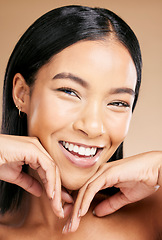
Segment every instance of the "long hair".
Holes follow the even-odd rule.
[[[132,58],[136,68],[137,74],[137,81],[135,93],[135,98],[133,108],[134,109],[137,101],[141,79],[141,68],[142,64],[140,48],[137,38],[129,26],[119,17],[111,11],[101,8],[92,8],[81,6],[72,5],[55,9],[43,15],[32,24],[22,36],[16,45],[11,55],[6,69],[3,92],[3,111],[1,132],[4,134],[27,136],[28,133],[27,128],[27,117],[19,118],[18,113],[12,98],[12,83],[15,73],[21,73],[29,87],[33,85],[38,71],[44,64],[48,63],[53,56],[69,46],[79,41],[84,41],[89,40],[93,41],[111,37],[113,37],[127,48]],[[24,190],[17,186],[0,180],[0,210],[3,215],[7,211],[15,209],[20,206],[23,191]],[[123,157],[123,144],[121,144],[110,160],[110,161],[119,159]],[[22,171],[27,171],[26,165]]]

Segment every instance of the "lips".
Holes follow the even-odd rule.
[[[66,158],[73,164],[78,167],[80,167],[87,168],[92,166],[98,161],[100,154],[102,150],[102,148],[93,147],[80,145],[62,141],[59,145],[60,145],[62,151]]]

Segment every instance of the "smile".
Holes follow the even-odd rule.
[[[85,168],[93,166],[98,160],[101,152],[104,149],[102,148],[93,147],[87,146],[87,147],[82,145],[61,141],[60,144],[59,144],[63,153],[68,160],[76,166]]]
[[[63,140],[63,146],[68,150],[71,152],[77,153],[78,155],[85,156],[92,156],[92,157],[96,154],[97,148],[98,147],[85,147],[76,145],[71,143],[65,142]]]

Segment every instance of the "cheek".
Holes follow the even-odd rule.
[[[114,117],[111,120],[109,125],[109,129],[111,137],[112,145],[114,144],[119,145],[125,138],[128,132],[129,127],[132,115],[132,113],[130,112],[126,114],[124,116],[124,113],[122,117],[122,115],[118,115],[118,114]]]
[[[43,133],[43,138],[46,135],[52,134],[58,131],[59,131],[72,123],[75,117],[76,111],[72,109],[70,104],[61,101],[56,97],[53,96],[53,94],[49,94],[49,92],[48,92],[44,94],[41,94],[41,99],[38,95],[38,97],[33,97],[31,103],[30,110],[28,116],[28,132],[30,136],[35,136],[41,139]]]

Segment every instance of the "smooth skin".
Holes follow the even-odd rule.
[[[126,48],[114,39],[97,42],[87,41],[79,42],[65,49],[59,53],[38,71],[35,84],[30,90],[21,74],[17,73],[13,80],[13,99],[17,107],[27,114],[29,137],[8,136],[0,135],[1,156],[0,179],[19,185],[31,194],[25,194],[23,205],[25,210],[20,209],[19,213],[7,214],[1,218],[1,226],[0,233],[3,239],[42,239],[96,239],[100,238],[105,239],[156,239],[162,229],[161,218],[161,189],[157,190],[158,186],[162,185],[161,171],[162,167],[162,152],[145,153],[111,163],[106,163],[126,136],[132,115],[132,108],[136,83],[136,69],[129,53]],[[77,145],[89,147],[96,147],[100,149],[100,156],[92,166],[79,167],[77,163],[73,163],[66,157],[61,141],[69,142]],[[106,198],[96,193],[101,189],[113,186],[120,188],[120,192],[115,196]],[[29,175],[21,173],[23,163],[30,165]],[[94,209],[97,216],[109,215],[104,218],[98,218],[92,213]],[[123,205],[131,204],[119,210]]]

